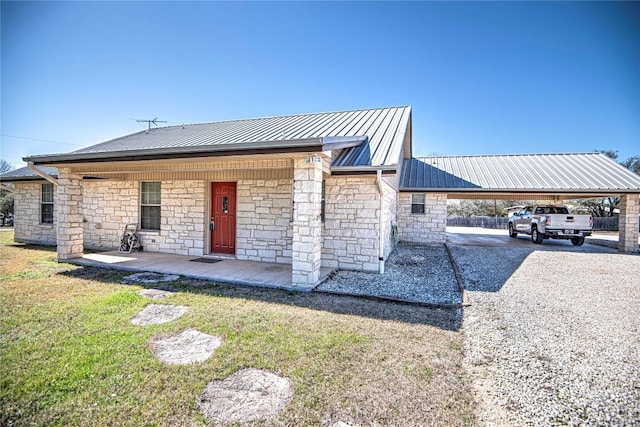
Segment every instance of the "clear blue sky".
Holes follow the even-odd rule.
[[[1,157],[19,167],[25,155],[65,152],[140,130],[140,125],[129,118],[155,118],[175,124],[286,114],[403,105],[412,105],[414,155],[555,152],[583,152],[598,149],[618,149],[621,159],[640,153],[640,3],[550,3],[459,2],[453,3],[173,3],[167,2],[47,3],[1,2]]]

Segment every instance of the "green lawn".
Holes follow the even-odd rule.
[[[141,327],[132,325],[129,320],[151,301],[136,294],[141,286],[121,285],[122,272],[57,264],[53,249],[12,244],[13,233],[2,230],[0,236],[0,425],[201,425],[206,424],[194,401],[210,380],[223,378],[243,367],[264,368],[292,380],[296,396],[278,418],[257,422],[251,425],[324,426],[341,420],[356,425],[467,425],[476,423],[470,381],[462,366],[462,335],[456,331],[456,312],[321,295],[236,287],[204,282],[194,283],[184,278],[172,283],[181,290],[161,303],[190,306],[188,313],[168,324]],[[150,338],[190,327],[223,338],[223,344],[207,362],[186,366],[166,366],[156,360],[146,345]]]

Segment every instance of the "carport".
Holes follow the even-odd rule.
[[[585,198],[617,196],[621,197],[619,220],[619,252],[637,252],[640,205],[640,176],[627,169],[600,153],[582,153],[578,154],[540,154],[424,157],[404,160],[400,181],[400,205],[408,203],[415,204],[415,200],[424,200],[423,213],[415,212],[412,205],[411,213],[402,219],[406,224],[399,230],[401,239],[426,242],[434,241],[421,229],[444,236],[446,225],[446,199],[494,199],[527,200],[535,199],[552,200],[559,204],[566,200]]]

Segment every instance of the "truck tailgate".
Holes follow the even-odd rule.
[[[576,229],[589,230],[592,228],[591,219],[590,215],[552,214],[550,215],[546,215],[550,217],[550,221],[547,222],[547,228],[568,229]]]

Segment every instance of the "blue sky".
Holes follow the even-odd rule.
[[[90,2],[1,2],[1,157],[20,167],[22,156],[70,151],[142,129],[132,118],[157,118],[176,124],[286,114],[403,105],[412,105],[414,155],[441,155],[551,152],[583,152],[598,149],[618,149],[621,160],[640,153],[640,3],[551,2],[529,3],[482,2],[340,3]]]

